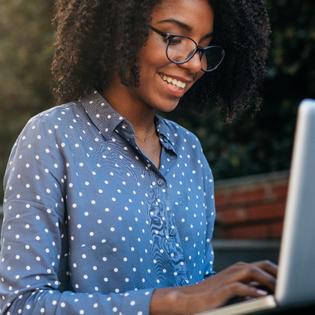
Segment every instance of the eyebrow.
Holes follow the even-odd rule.
[[[176,19],[170,18],[169,19],[165,19],[158,22],[158,24],[166,23],[170,23],[175,24],[181,28],[188,32],[192,32],[192,27],[183,22]],[[214,36],[213,35],[214,33],[212,32],[210,32],[208,33],[201,38],[204,39]]]

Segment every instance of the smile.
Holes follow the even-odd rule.
[[[161,79],[167,83],[177,87],[181,89],[185,89],[186,85],[187,85],[186,83],[181,81],[165,75],[164,74],[160,74]]]

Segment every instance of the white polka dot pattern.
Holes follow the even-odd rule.
[[[154,288],[194,284],[212,274],[213,254],[210,241],[215,217],[212,174],[196,137],[175,123],[157,116],[156,125],[162,147],[161,165],[158,170],[136,146],[133,130],[129,122],[118,114],[97,92],[79,102],[62,105],[41,113],[30,120],[15,143],[10,156],[5,176],[4,218],[1,243],[0,286],[0,304],[2,312],[10,315],[21,314],[148,314],[151,296]]]

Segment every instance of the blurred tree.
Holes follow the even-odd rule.
[[[264,86],[264,105],[261,110],[254,115],[246,113],[231,124],[225,124],[219,114],[214,110],[206,112],[199,116],[180,109],[169,115],[197,133],[201,140],[205,152],[214,172],[215,178],[226,178],[288,169],[290,164],[297,107],[302,98],[315,97],[315,2],[311,0],[269,0],[268,5],[272,29],[270,57],[268,61],[268,71]]]
[[[268,65],[268,73],[264,88],[265,105],[255,116],[247,112],[231,124],[224,123],[223,118],[214,110],[209,110],[201,114],[193,114],[180,108],[169,116],[193,131],[200,137],[207,157],[217,178],[225,178],[288,169],[290,163],[293,135],[297,105],[302,98],[315,96],[315,2],[311,0],[269,0],[269,5],[272,28],[272,47]],[[27,120],[33,115],[54,104],[51,92],[50,62],[53,50],[53,30],[50,23],[53,0],[35,0],[31,1],[13,0],[0,0],[0,100],[0,177],[1,179],[10,149],[16,137]]]
[[[0,83],[0,172],[0,179],[2,177],[10,149],[15,139],[23,126],[31,116],[52,104],[51,88],[50,65],[49,67],[53,49],[52,45],[53,39],[53,32],[50,21],[52,0],[47,0],[43,1],[39,0],[28,1],[16,0],[0,0]]]

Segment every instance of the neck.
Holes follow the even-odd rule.
[[[104,91],[103,95],[106,99],[117,112],[128,120],[132,125],[135,131],[136,135],[141,136],[150,134],[155,130],[154,119],[156,114],[155,110],[137,98],[136,94],[135,89],[128,88],[121,83],[119,78],[116,74],[113,79],[110,87]]]

